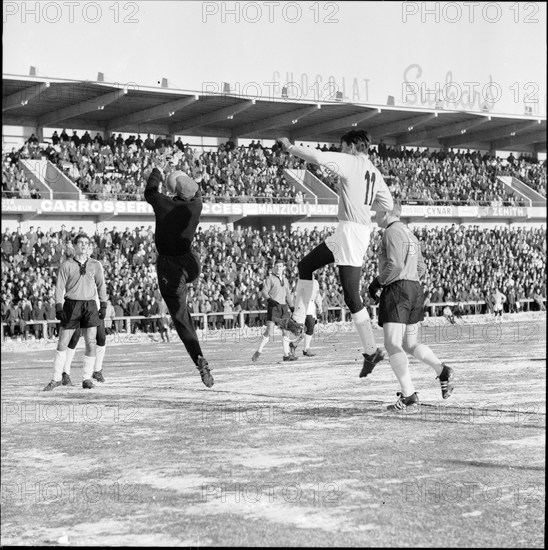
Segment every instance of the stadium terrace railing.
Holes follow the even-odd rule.
[[[296,204],[311,203],[311,200],[304,200],[297,203],[294,197],[261,196],[259,195],[203,195],[203,201],[207,203],[233,203],[237,202],[244,203],[263,203],[286,204]],[[92,193],[86,192],[82,194],[89,200],[114,201],[144,201],[144,193],[120,193],[114,194]],[[338,201],[331,199],[315,200],[314,203],[333,204]]]
[[[245,327],[245,316],[251,314],[258,315],[262,314],[266,315],[267,310],[243,310],[241,311],[224,311],[204,313],[192,313],[191,316],[202,320],[201,327],[205,333],[209,328],[209,319],[217,317],[223,322],[225,316],[232,316],[232,321],[238,316],[238,327]],[[147,316],[129,316],[109,318],[108,320],[112,322],[116,332],[121,332],[121,327],[120,323],[123,323],[125,333],[132,334],[131,326],[133,321],[144,322],[163,318],[159,315]],[[13,324],[19,328],[22,322],[24,327],[38,325],[42,325],[42,334],[48,333],[48,326],[55,326],[61,322],[54,318],[53,320],[35,321],[17,321]],[[430,310],[430,317],[438,317],[435,312],[440,308],[447,306],[456,306],[458,302],[444,302],[440,303],[432,303],[427,306]],[[480,314],[482,306],[487,303],[483,300],[477,301],[459,302],[460,305],[473,307],[475,315]],[[327,311],[340,312],[340,318],[341,322],[346,322],[348,316],[346,308],[339,306],[329,306]],[[525,311],[530,311],[530,304],[536,301],[531,298],[525,298],[517,301],[524,305],[519,309]],[[3,342],[5,329],[9,323],[3,321],[0,326],[0,341]],[[376,320],[378,305],[370,305],[373,312],[373,316]],[[546,304],[546,298],[542,298],[543,303]]]
[[[313,202],[306,198],[301,202],[297,203],[293,197],[285,197],[253,196],[248,195],[244,196],[219,196],[205,195],[202,200],[206,203],[252,203],[293,204],[336,204],[337,200],[317,198]],[[400,200],[403,205],[431,206],[470,206],[493,207],[527,207],[527,205],[518,204],[507,201],[484,201],[441,199],[424,199],[409,198]],[[136,201],[140,202],[144,201],[144,195],[141,193],[126,193],[110,194],[106,195],[101,193],[83,193],[83,196],[88,198],[88,200],[115,201],[129,202]],[[9,199],[21,199],[19,191],[2,191],[2,198]],[[33,200],[41,200],[39,197]],[[31,196],[26,199],[32,199]]]

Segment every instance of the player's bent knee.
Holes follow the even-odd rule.
[[[404,343],[402,347],[405,352],[411,355],[413,355],[415,350],[418,346],[418,342],[417,344],[409,345]]]
[[[345,303],[349,309],[352,314],[354,314],[358,312],[364,308],[364,305],[359,294],[355,295],[345,295]]]
[[[89,342],[89,344],[86,340],[85,353],[86,355],[91,356],[95,356],[96,352],[96,343],[94,342]]]
[[[385,347],[389,357],[391,357],[394,355],[401,353],[406,353],[404,349],[400,346],[388,343],[385,342]]]

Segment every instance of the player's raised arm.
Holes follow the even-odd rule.
[[[166,172],[170,167],[169,160],[163,156],[159,156],[153,163],[153,167],[148,176],[145,190],[144,192],[145,200],[150,203],[154,196],[160,192],[160,187],[166,176]]]
[[[160,193],[159,189],[161,184],[163,180],[163,173],[156,167],[154,167],[149,175],[144,193],[145,200],[150,203],[154,200],[154,196],[159,193]]]
[[[343,176],[351,169],[351,165],[357,161],[353,155],[337,152],[326,152],[308,147],[294,145],[286,138],[279,138],[277,141],[281,144],[285,151],[306,161],[307,162],[323,166],[339,176]]]

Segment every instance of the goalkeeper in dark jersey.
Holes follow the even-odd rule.
[[[83,389],[90,389],[94,387],[92,379],[95,364],[97,327],[105,316],[107,305],[107,297],[102,264],[98,261],[89,257],[90,247],[90,241],[87,235],[81,232],[73,239],[74,251],[74,256],[61,264],[58,273],[55,291],[56,311],[56,316],[60,323],[59,338],[54,360],[52,379],[43,391],[50,391],[62,384],[62,374],[66,359],[68,343],[76,329],[81,328],[85,339],[85,353],[83,363]],[[97,308],[96,295],[99,299],[101,307]]]
[[[174,171],[166,177],[166,189],[173,197],[160,192],[159,188],[164,179],[164,172],[167,162],[162,158],[149,174],[144,195],[146,200],[153,208],[156,220],[155,241],[158,254],[157,263],[157,272],[160,291],[169,311],[176,330],[193,362],[196,366],[205,385],[210,388],[214,383],[207,361],[204,357],[187,304],[188,284],[196,280],[200,273],[201,267],[199,255],[191,248],[202,210],[202,199],[197,183],[181,171]]]

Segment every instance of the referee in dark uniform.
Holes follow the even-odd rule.
[[[187,304],[188,284],[196,280],[200,273],[201,266],[198,254],[191,247],[199,221],[203,203],[197,183],[181,171],[174,171],[166,177],[166,191],[175,196],[169,196],[160,192],[159,188],[164,178],[163,164],[154,167],[148,178],[144,195],[146,200],[153,208],[156,221],[155,242],[158,253],[157,270],[159,289],[171,315],[176,330],[192,360],[200,373],[203,383],[210,388],[214,383],[207,361],[203,355]]]
[[[369,294],[375,302],[380,296],[378,324],[383,327],[385,347],[389,355],[391,366],[400,384],[402,391],[397,393],[398,399],[395,405],[388,406],[389,410],[403,410],[409,407],[416,409],[418,400],[409,371],[408,353],[433,368],[440,381],[443,399],[449,398],[453,390],[453,369],[440,361],[429,347],[418,342],[418,323],[424,319],[424,295],[420,280],[427,271],[422,255],[419,242],[413,233],[400,221],[401,205],[396,203],[391,211],[378,211],[377,216],[377,224],[384,229],[379,255],[379,274],[369,286]]]

